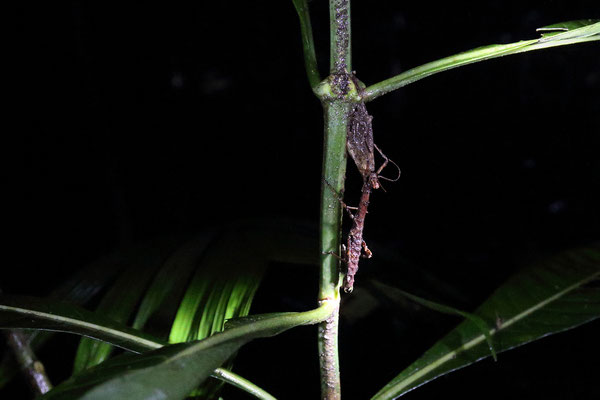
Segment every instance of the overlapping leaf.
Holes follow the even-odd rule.
[[[118,252],[114,252],[98,260],[84,268],[57,287],[50,295],[51,298],[60,299],[71,302],[75,304],[84,304],[97,295],[118,272],[122,265],[124,255]],[[19,368],[11,352],[9,352],[4,355],[0,364],[0,388],[4,387],[15,375]],[[36,330],[27,334],[27,339],[31,347],[34,351],[42,347],[53,333],[48,331],[42,331]]]
[[[505,351],[554,333],[570,329],[600,317],[600,287],[589,284],[600,277],[600,245],[567,252],[520,272],[502,286],[474,313],[492,327],[489,332],[497,352]],[[438,377],[481,360],[489,355],[484,336],[472,321],[466,320],[437,343],[420,358],[402,372],[373,397],[374,400],[393,399],[413,389]]]
[[[127,354],[116,357],[71,378],[42,397],[41,400],[73,400],[77,399],[94,400],[122,399],[135,400],[159,399],[168,400],[182,400],[196,387],[209,377],[213,370],[219,366],[247,342],[256,338],[275,335],[295,326],[317,323],[327,318],[333,310],[333,305],[327,302],[318,309],[306,312],[278,315],[243,324],[200,341],[170,345],[157,350],[137,355]]]
[[[139,246],[125,258],[126,266],[123,271],[104,296],[96,310],[99,313],[108,317],[117,322],[126,323],[135,311],[141,298],[146,291],[150,281],[163,262],[165,257],[172,249],[174,243],[170,241],[153,241],[143,246]],[[82,338],[74,362],[74,374],[91,366],[96,365],[105,360],[112,351],[113,347],[109,344],[86,338]]]
[[[203,341],[163,347],[163,343],[139,332],[72,305],[53,300],[8,296],[1,296],[0,301],[0,328],[26,328],[47,329],[86,335],[109,342],[135,352],[156,349],[139,355],[125,354],[86,370],[63,383],[43,397],[50,399],[111,399],[116,398],[139,399],[158,398],[167,399],[184,399],[196,385],[200,384],[241,346],[254,338],[275,335],[294,326],[316,323],[326,318],[333,310],[329,303],[318,309],[301,313],[285,313],[260,316],[245,320],[223,334],[217,334]],[[273,398],[264,391],[260,391],[260,398]],[[247,382],[242,386],[246,389],[252,385]],[[221,379],[230,380],[231,377],[220,376]],[[234,376],[238,382],[241,377]]]
[[[135,353],[154,350],[163,347],[166,343],[129,327],[107,319],[99,314],[92,313],[77,306],[54,300],[11,296],[0,296],[0,328],[24,328],[47,329],[89,336],[120,347]],[[211,372],[211,376],[215,377],[221,381],[229,383],[261,399],[273,400],[272,396],[264,390],[234,373],[221,368],[217,368]],[[72,390],[69,395],[76,395]],[[129,360],[128,356],[122,360]]]
[[[199,268],[199,262],[207,248],[212,238],[212,234],[203,234],[186,242],[174,251],[166,260],[154,278],[150,286],[146,291],[139,307],[132,325],[135,329],[141,329],[155,313],[162,309],[167,314],[167,318],[172,317],[176,311],[184,291],[188,286],[190,276]]]
[[[137,334],[143,341],[144,335],[136,330],[129,330],[113,320],[118,319],[124,322],[137,310],[132,326],[142,328],[155,315],[160,318],[155,322],[171,324],[173,317],[178,314],[172,329],[172,341],[188,341],[204,338],[222,330],[224,322],[228,319],[247,315],[262,274],[269,260],[305,263],[316,261],[316,242],[313,232],[296,223],[267,223],[259,221],[249,221],[233,225],[219,234],[207,234],[191,240],[172,251],[176,242],[172,240],[153,242],[126,254],[117,253],[86,270],[83,279],[63,286],[61,294],[85,301],[98,292],[118,270],[127,267],[102,301],[100,311],[108,319],[67,304],[31,299],[13,299],[11,304],[18,307],[20,312],[36,312],[36,320],[27,322],[18,316],[19,324],[0,319],[0,327],[15,327],[67,331],[92,337],[106,342],[84,341],[81,369],[92,365],[109,355],[113,344],[129,350],[140,351],[159,347],[160,340],[151,338],[149,347],[135,345]],[[218,386],[214,380],[202,393],[213,394]],[[7,372],[15,369],[14,363],[6,363]],[[125,301],[121,301],[119,293],[127,293]],[[245,382],[245,390],[251,391],[251,384]],[[133,338],[133,349],[126,341]],[[226,374],[235,375],[223,370],[219,370]],[[219,377],[228,382],[228,377]],[[237,376],[232,382],[242,378]]]
[[[312,246],[317,242],[298,224],[269,223],[262,221],[237,224],[212,241],[187,289],[179,307],[169,337],[169,342],[174,343],[203,339],[223,330],[225,321],[247,315],[262,276],[269,262],[277,260],[296,262],[307,262],[307,254],[318,254]],[[193,394],[212,398],[221,386],[221,382],[209,381]],[[228,362],[224,365],[227,369],[232,364]]]

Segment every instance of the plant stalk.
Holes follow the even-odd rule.
[[[43,365],[36,357],[28,343],[27,335],[22,330],[10,330],[5,333],[8,345],[13,351],[16,360],[20,367],[21,371],[25,374],[30,385],[36,395],[41,395],[51,390],[52,385],[46,373]]]
[[[324,110],[325,124],[322,175],[320,223],[321,231],[320,241],[321,259],[320,301],[330,301],[334,306],[333,311],[327,320],[318,325],[318,341],[321,381],[321,398],[328,400],[337,400],[341,398],[338,346],[340,292],[339,290],[342,280],[338,258],[333,254],[341,254],[342,207],[339,199],[344,188],[346,168],[346,138],[349,103],[346,98],[349,90],[349,73],[351,66],[350,35],[350,0],[330,0],[330,74],[329,83],[332,97],[321,97]]]
[[[221,368],[217,368],[211,375],[213,377],[228,383],[243,390],[257,398],[263,400],[275,400],[277,399],[263,389],[257,386],[253,383],[242,377],[230,371]]]
[[[350,5],[350,0],[329,0],[330,18],[330,72],[333,74],[340,74],[349,73],[351,69],[351,52]]]
[[[342,281],[339,265],[339,260],[332,254],[340,254],[342,210],[338,197],[334,190],[338,193],[342,191],[344,184],[346,164],[346,118],[348,111],[348,104],[343,102],[324,103],[325,115],[325,132],[323,170],[323,180],[321,192],[321,235],[320,239],[321,261],[320,301],[331,301],[334,305],[334,311],[327,320],[318,325],[318,343],[321,379],[321,393],[322,399],[332,400],[340,398],[341,389],[340,384],[338,349],[338,326],[340,295],[339,288]]]
[[[301,33],[305,64],[305,67],[310,86],[314,89],[320,82],[320,76],[318,70],[310,17],[308,3],[307,5],[307,0],[293,0],[294,6],[298,14],[300,23]]]

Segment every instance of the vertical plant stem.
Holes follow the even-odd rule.
[[[340,293],[339,288],[342,281],[339,265],[339,260],[330,253],[340,254],[342,209],[339,200],[334,191],[340,193],[344,186],[346,163],[346,116],[348,112],[348,104],[344,102],[324,103],[325,115],[325,132],[323,170],[323,180],[321,192],[321,213],[320,218],[321,234],[320,238],[321,262],[320,301],[330,301],[335,305],[333,314],[325,321],[319,324],[318,331],[319,358],[321,375],[321,388],[322,398],[327,400],[340,399],[341,390],[340,383],[338,349],[338,328]]]
[[[334,311],[328,319],[319,325],[318,342],[319,346],[321,381],[321,398],[328,400],[337,400],[341,398],[338,346],[338,334],[341,274],[338,259],[331,254],[340,254],[342,210],[338,194],[343,193],[346,169],[346,137],[349,106],[346,96],[349,90],[349,72],[351,63],[350,40],[350,0],[330,0],[330,71],[333,79],[329,80],[334,97],[322,98],[325,117],[325,129],[323,165],[323,179],[321,193],[321,208],[320,219],[321,227],[320,248],[322,253],[321,262],[320,301],[333,301]]]
[[[330,72],[333,74],[342,74],[350,72],[351,68],[351,51],[350,40],[351,36],[350,23],[350,0],[329,0],[330,18]]]
[[[324,102],[325,124],[325,132],[323,166],[323,180],[321,188],[321,213],[320,217],[321,235],[320,240],[321,260],[320,300],[338,299],[341,276],[339,266],[339,259],[330,253],[340,254],[342,210],[338,193],[342,192],[344,187],[346,167],[346,122],[349,106],[347,102]]]

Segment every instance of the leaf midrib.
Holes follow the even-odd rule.
[[[478,345],[485,340],[485,336],[480,334],[456,349],[439,358],[397,384],[392,386],[385,392],[378,396],[373,397],[373,400],[378,399],[386,399],[386,393],[393,389],[394,393],[399,393],[411,384],[442,365],[446,362],[455,358],[460,353]],[[600,271],[598,271],[575,283],[552,296],[528,308],[524,311],[503,322],[500,327],[493,328],[489,330],[489,335],[492,336],[518,322],[529,315],[558,299],[568,293],[600,277]]]
[[[0,310],[4,310],[18,313],[25,316],[29,315],[55,322],[66,323],[64,324],[79,327],[91,330],[97,332],[102,332],[110,334],[115,338],[118,338],[128,342],[134,342],[146,347],[151,350],[157,349],[163,347],[163,344],[155,341],[149,340],[139,336],[127,333],[123,331],[110,328],[98,324],[86,322],[78,319],[23,308],[4,305],[0,305]],[[116,343],[111,343],[117,346],[124,347]]]

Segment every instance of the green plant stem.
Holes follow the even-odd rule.
[[[329,400],[336,400],[341,398],[338,346],[339,313],[341,276],[338,259],[332,254],[340,254],[342,211],[338,193],[343,193],[346,169],[346,138],[349,104],[345,97],[349,90],[349,72],[351,67],[350,34],[350,0],[330,0],[330,71],[332,75],[329,80],[332,97],[321,97],[324,109],[325,123],[322,175],[320,223],[321,274],[319,295],[321,301],[330,301],[334,310],[327,320],[318,325],[318,343],[321,379],[321,398]]]
[[[323,179],[321,191],[321,212],[320,219],[321,233],[320,238],[321,262],[320,301],[327,300],[335,304],[334,311],[328,319],[319,325],[318,343],[321,377],[322,399],[340,399],[340,383],[337,339],[340,295],[339,288],[342,281],[339,265],[339,260],[332,254],[340,254],[342,210],[340,202],[335,192],[339,193],[343,190],[346,166],[346,118],[348,111],[348,104],[343,101],[324,103],[325,115],[325,132],[323,170]]]
[[[340,74],[349,73],[351,69],[351,32],[350,25],[351,21],[350,16],[350,0],[329,0],[330,22],[330,72],[333,74]]]
[[[339,259],[332,254],[340,254],[342,211],[338,193],[342,193],[344,188],[346,167],[346,120],[349,107],[348,103],[338,101],[324,102],[325,126],[324,154],[322,170],[323,176],[321,188],[321,213],[320,218],[321,234],[320,238],[321,264],[320,299],[339,299],[339,288],[341,280],[339,264]]]
[[[303,48],[306,72],[311,88],[315,88],[320,83],[321,79],[318,70],[311,22],[307,0],[293,0],[293,3],[298,14],[300,22],[301,35]]]
[[[245,391],[259,399],[264,400],[276,400],[276,398],[271,395],[266,391],[240,376],[230,371],[221,368],[217,368],[211,375],[213,377],[228,383],[241,389]]]

